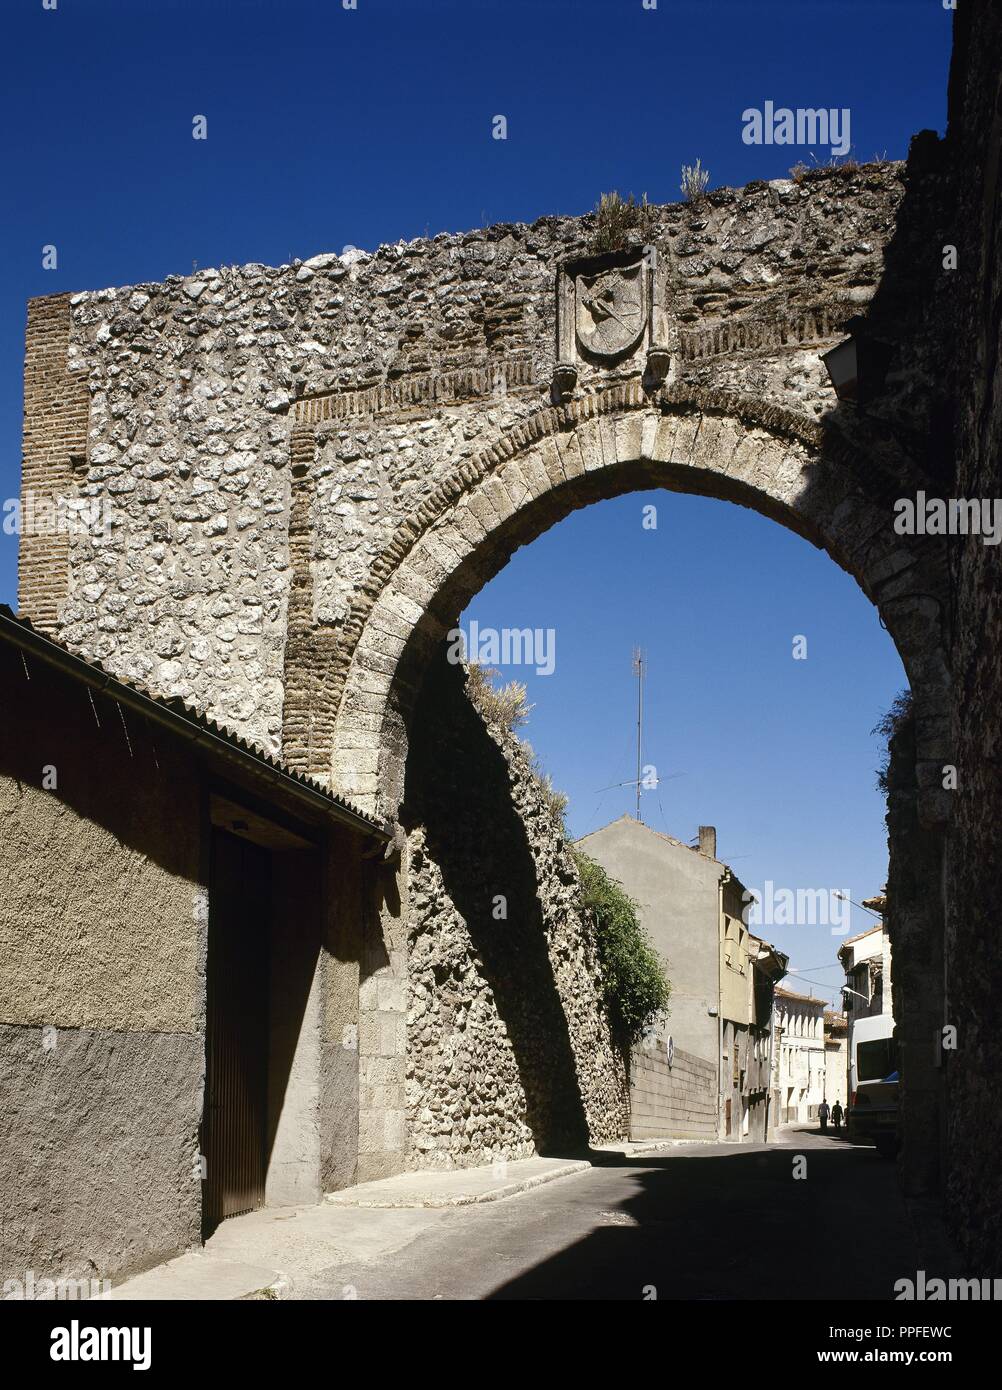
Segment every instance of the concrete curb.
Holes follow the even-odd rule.
[[[280,1301],[290,1296],[293,1286],[291,1277],[265,1262],[251,1262],[213,1253],[203,1247],[185,1254],[130,1279],[117,1286],[106,1296],[109,1301]]]
[[[706,1138],[672,1138],[666,1139],[637,1141],[627,1144],[612,1144],[592,1146],[593,1166],[606,1167],[618,1160],[627,1164],[633,1161],[640,1163],[649,1158],[662,1157],[666,1159],[682,1151],[720,1145],[722,1141]]]
[[[701,1137],[688,1138],[669,1138],[653,1140],[633,1141],[627,1144],[618,1144],[597,1146],[597,1151],[614,1155],[620,1155],[625,1157],[638,1156],[658,1151],[700,1145],[716,1145],[722,1142],[718,1138]]]
[[[432,1209],[455,1208],[502,1200],[528,1191],[556,1180],[577,1175],[592,1168],[592,1163],[584,1160],[568,1164],[561,1168],[505,1183],[478,1193],[462,1193],[452,1196],[444,1193],[423,1197],[404,1194],[400,1196],[348,1197],[342,1192],[326,1194],[323,1200],[329,1205],[363,1209]]]

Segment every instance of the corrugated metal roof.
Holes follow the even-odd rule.
[[[129,704],[151,707],[145,712],[174,727],[180,736],[190,736],[193,729],[218,742],[243,759],[249,771],[267,771],[310,796],[312,800],[328,803],[331,813],[354,822],[382,839],[390,839],[390,831],[385,822],[354,805],[346,798],[330,789],[319,779],[294,769],[255,743],[201,712],[179,697],[162,697],[137,682],[112,674],[98,661],[86,658],[51,636],[39,631],[27,618],[16,616],[7,604],[0,604],[0,637],[64,670],[69,675],[104,690],[113,698],[125,696]]]

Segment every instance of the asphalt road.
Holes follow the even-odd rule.
[[[811,1131],[786,1131],[783,1143],[771,1145],[694,1145],[651,1156],[611,1159],[586,1172],[506,1200],[442,1212],[403,1246],[361,1262],[339,1263],[296,1289],[294,1298],[603,1300],[894,1299],[894,1280],[914,1276],[923,1258],[891,1164],[869,1150]]]

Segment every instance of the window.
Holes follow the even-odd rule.
[[[896,1069],[896,1047],[894,1038],[885,1038],[861,1042],[857,1045],[856,1054],[857,1082],[882,1080]]]

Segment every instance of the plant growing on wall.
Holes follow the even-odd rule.
[[[486,722],[499,726],[512,732],[526,723],[533,706],[528,702],[526,686],[521,682],[512,681],[501,687],[494,686],[492,678],[499,674],[497,669],[472,662],[467,665],[467,691],[470,698]]]
[[[622,249],[627,243],[628,232],[636,231],[645,242],[652,239],[654,227],[652,210],[645,194],[638,205],[631,193],[626,201],[614,190],[600,195],[593,238],[593,248],[600,253]]]
[[[682,165],[680,189],[687,202],[697,202],[707,191],[710,176],[708,171],[702,168],[700,159],[698,157],[694,166]]]
[[[616,1043],[625,1052],[641,1038],[647,1026],[667,1014],[671,989],[661,960],[640,923],[635,902],[594,860],[570,846],[580,880],[583,909],[595,926],[605,1008]],[[513,681],[498,688],[492,681],[498,670],[471,662],[466,668],[467,694],[487,724],[513,733],[527,721],[531,709],[524,684]],[[568,839],[564,819],[568,798],[556,789],[527,741],[519,739],[533,780],[563,839]]]
[[[568,803],[568,797],[553,785],[551,776],[543,768],[538,757],[527,741],[521,740],[531,760],[531,771],[537,783],[541,797],[565,838],[567,834],[564,817]]]
[[[472,702],[488,725],[505,729],[513,733],[525,724],[533,707],[528,701],[526,686],[520,682],[512,681],[501,687],[494,686],[492,678],[500,675],[497,669],[470,662],[467,668],[467,692]],[[564,816],[568,798],[554,786],[551,777],[543,769],[536,754],[527,740],[519,739],[528,761],[529,770],[537,785],[542,800],[565,836]]]
[[[667,1015],[671,988],[662,962],[640,922],[636,904],[618,883],[609,877],[601,865],[576,849],[574,855],[580,878],[584,908],[595,925],[602,976],[604,1001],[614,1035],[624,1051],[640,1040],[646,1026]]]
[[[912,692],[910,688],[898,693],[890,707],[871,731],[872,734],[881,736],[885,743],[885,749],[877,771],[877,788],[886,796],[890,790],[889,774],[890,770],[891,744],[905,729],[914,716],[914,705]]]

